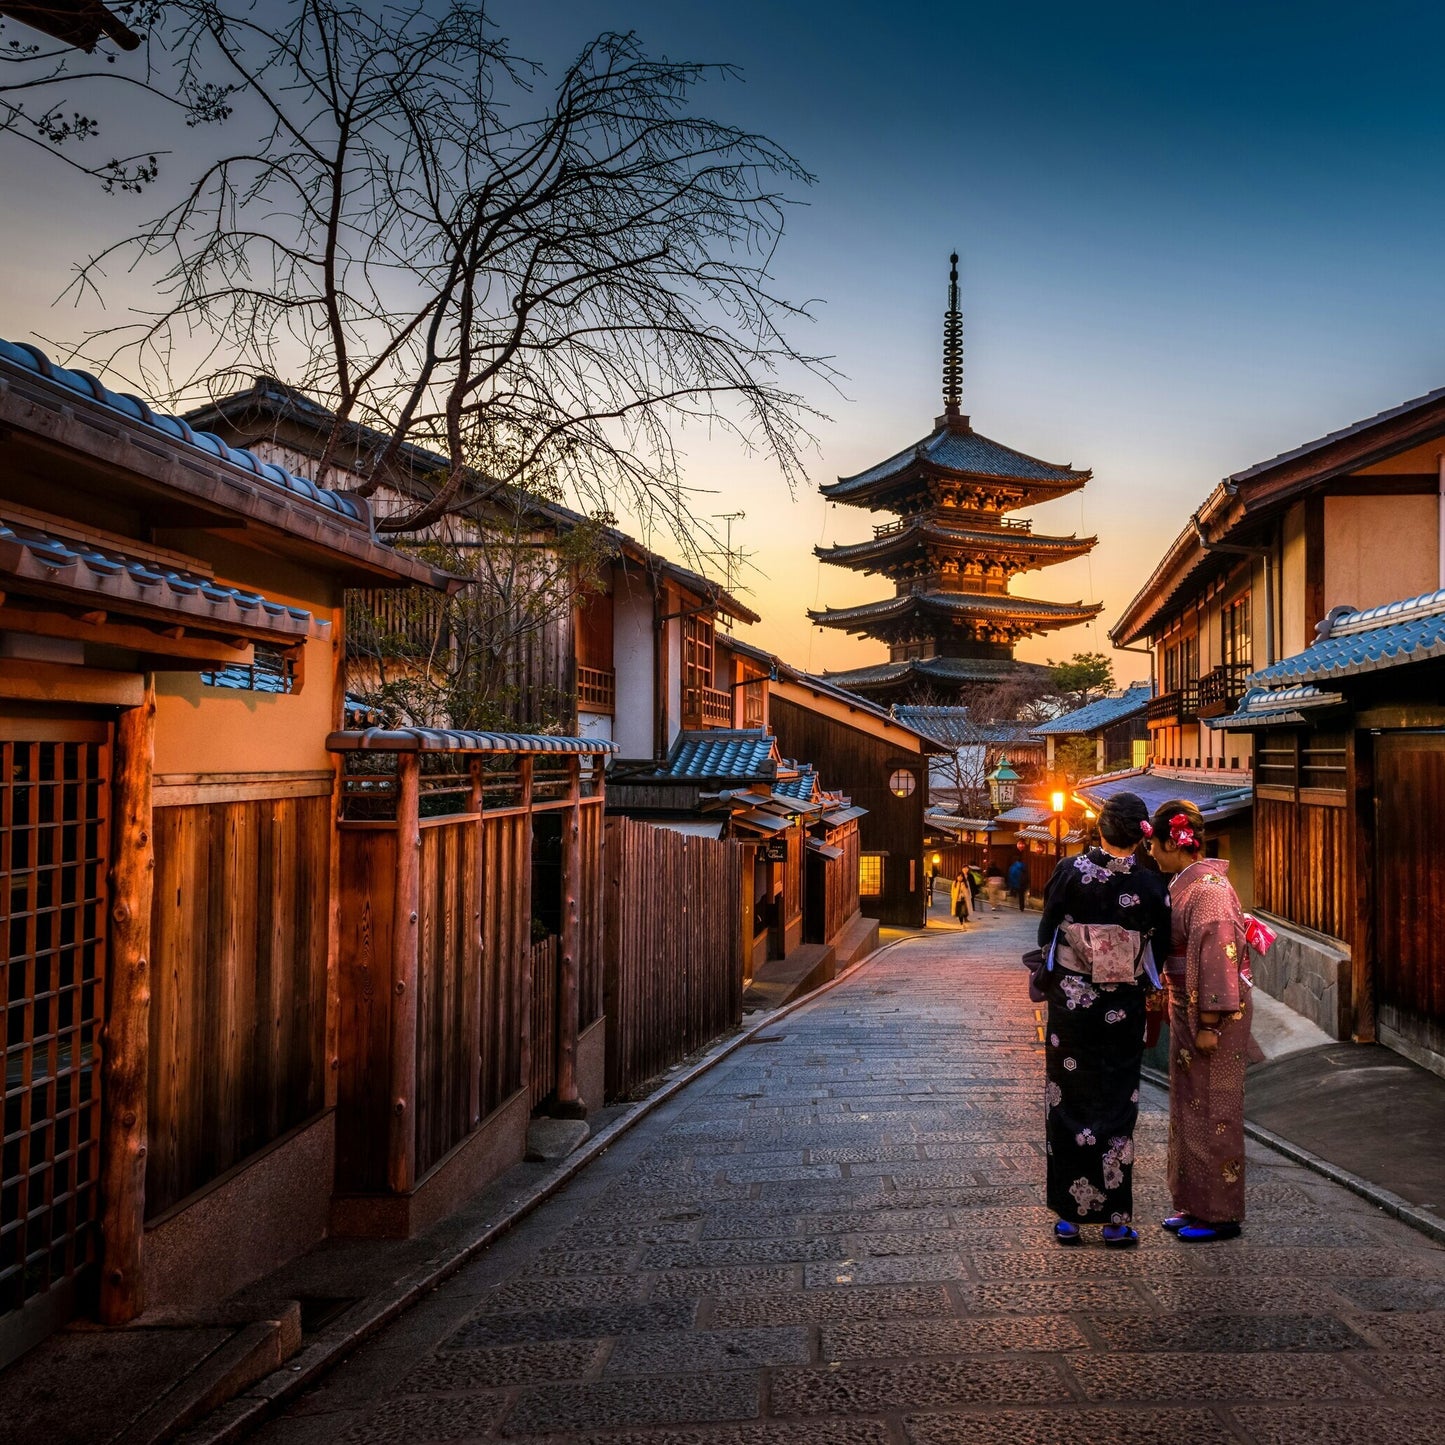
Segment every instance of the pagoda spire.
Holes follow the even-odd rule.
[[[957,252],[950,256],[951,263],[948,305],[944,329],[943,396],[945,407],[940,424],[962,425],[965,430],[968,426],[968,419],[961,414],[963,369],[963,331],[960,301]]]

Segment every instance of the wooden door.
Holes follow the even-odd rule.
[[[98,1253],[99,1048],[104,1011],[110,806],[111,727],[102,721],[0,717],[0,938],[0,1029],[4,1042],[3,1142],[0,1146],[0,1366],[73,1314],[79,1290],[88,1284]]]
[[[1374,962],[1378,1024],[1406,1040],[1445,1055],[1445,844],[1440,833],[1445,816],[1445,732],[1402,732],[1381,734],[1376,741],[1374,907],[1376,924]]]

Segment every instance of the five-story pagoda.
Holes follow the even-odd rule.
[[[823,561],[891,578],[895,596],[859,606],[809,612],[816,623],[879,639],[890,646],[888,663],[828,674],[829,681],[884,702],[914,700],[929,694],[938,702],[956,703],[1035,667],[1013,659],[1014,644],[1029,635],[1089,621],[1103,604],[1062,604],[1014,596],[1007,590],[1014,575],[1086,554],[1098,539],[1034,534],[1031,522],[1009,517],[1012,512],[1077,491],[1092,473],[1040,461],[979,435],[962,412],[962,331],[956,254],[952,257],[945,329],[943,413],[930,436],[871,469],[819,489],[829,500],[896,514],[899,520],[875,528],[871,541],[815,549]]]

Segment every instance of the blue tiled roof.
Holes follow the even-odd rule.
[[[797,777],[775,782],[771,791],[776,795],[803,802],[813,802],[818,797],[819,787],[818,775],[811,764],[801,765]]]
[[[936,657],[881,664],[823,674],[826,680],[839,688],[879,686],[889,685],[915,677],[919,680],[953,684],[967,682],[996,682],[1022,675],[1045,673],[1043,665],[1018,662],[1009,659]]]
[[[1075,788],[1075,794],[1097,808],[1118,792],[1131,792],[1141,798],[1151,813],[1164,803],[1177,799],[1193,801],[1207,820],[1216,820],[1231,816],[1252,806],[1252,784],[1216,783],[1159,772],[1150,769],[1130,770],[1086,780]]]
[[[611,754],[617,751],[617,745],[607,740],[557,735],[538,735],[411,727],[391,729],[372,727],[367,729],[335,731],[327,736],[326,747],[333,752],[371,751],[398,752],[468,752],[532,754]]]
[[[1035,746],[1026,725],[1018,722],[976,721],[971,718],[969,708],[961,705],[897,705],[891,710],[894,717],[949,748],[973,745]]]
[[[1251,685],[1271,688],[1300,683],[1323,683],[1340,678],[1445,656],[1445,589],[1365,610],[1336,616],[1330,623],[1328,635],[1302,652],[1256,672],[1248,680]]]
[[[1310,683],[1280,689],[1254,688],[1247,692],[1234,713],[1204,720],[1207,726],[1214,730],[1246,730],[1305,723],[1305,711],[1341,705],[1344,700],[1340,693],[1324,691]]]
[[[658,770],[658,775],[684,779],[774,780],[779,760],[775,737],[761,730],[715,730],[683,731],[674,743],[664,766]]]
[[[1030,729],[1037,736],[1065,736],[1085,734],[1106,728],[1144,712],[1152,695],[1152,685],[1146,682],[1133,684],[1120,695],[1102,698]]]
[[[1092,473],[1052,464],[1014,450],[970,430],[945,427],[940,427],[921,441],[868,470],[820,488],[822,495],[841,500],[908,470],[916,460],[965,475],[1021,481],[1058,487],[1085,483]]]
[[[249,452],[231,447],[212,433],[193,430],[185,419],[153,410],[145,401],[130,394],[112,392],[88,372],[60,367],[34,346],[0,339],[0,359],[66,388],[89,401],[96,402],[128,420],[148,427],[172,441],[185,444],[242,470],[265,482],[350,520],[370,525],[367,511],[358,500],[339,492],[327,490]]]

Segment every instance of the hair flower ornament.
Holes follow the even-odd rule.
[[[1154,830],[1151,820],[1145,819],[1139,823],[1141,834],[1145,839],[1151,839],[1154,835]]]
[[[1188,818],[1184,813],[1177,813],[1169,819],[1171,845],[1176,848],[1191,849],[1197,847],[1197,838]]]

